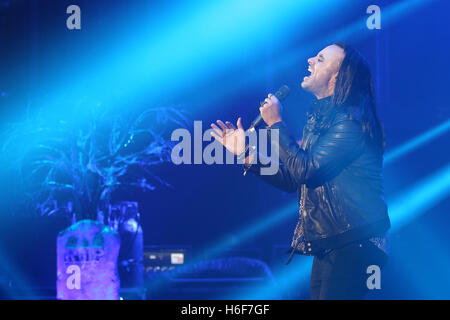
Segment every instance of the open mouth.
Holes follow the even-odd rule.
[[[310,66],[309,66],[307,70],[309,71],[309,75],[305,76],[304,79],[304,80],[309,78],[313,75],[313,71]]]

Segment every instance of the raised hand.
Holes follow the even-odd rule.
[[[269,126],[271,126],[276,123],[282,121],[281,110],[282,112],[282,106],[280,102],[276,96],[271,94],[268,94],[268,98],[266,98],[264,104],[259,108],[260,110],[261,116],[266,124]]]
[[[226,121],[226,124],[220,120],[216,121],[219,126],[219,128],[216,124],[212,123],[211,126],[215,131],[211,131],[211,135],[217,140],[228,150],[234,154],[238,155],[245,151],[245,132],[242,125],[242,119],[239,117],[237,121],[237,128],[230,122]]]

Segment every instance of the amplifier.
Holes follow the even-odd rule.
[[[157,273],[172,270],[179,266],[183,265],[187,262],[191,256],[192,246],[180,245],[169,246],[165,245],[154,245],[150,246],[144,246],[144,267],[146,273]]]

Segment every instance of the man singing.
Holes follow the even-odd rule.
[[[269,183],[288,192],[296,191],[299,203],[299,219],[293,236],[291,260],[294,252],[314,256],[310,285],[311,299],[363,299],[368,290],[368,270],[381,269],[387,258],[385,250],[385,233],[391,227],[383,194],[382,164],[385,143],[383,129],[376,113],[371,73],[366,61],[357,51],[347,44],[339,42],[322,49],[315,57],[308,59],[310,76],[305,76],[301,84],[302,88],[312,93],[316,98],[308,112],[300,146],[290,134],[282,118],[280,101],[270,93],[260,109],[261,115],[269,130],[278,129],[279,138],[277,142],[272,141],[272,150],[277,150],[281,161],[278,172],[274,175],[262,175],[259,170],[262,165],[253,161],[259,156],[246,146],[241,117],[237,122],[237,128],[229,122],[218,121],[211,125],[215,131],[211,134],[230,151],[245,161],[244,168]]]

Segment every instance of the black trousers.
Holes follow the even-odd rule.
[[[343,247],[335,249],[314,257],[310,286],[312,300],[359,300],[364,298],[368,291],[367,280],[372,273],[367,274],[367,268],[372,265],[377,265],[380,269],[387,263],[387,254],[374,244],[368,240],[364,240],[351,243]]]

